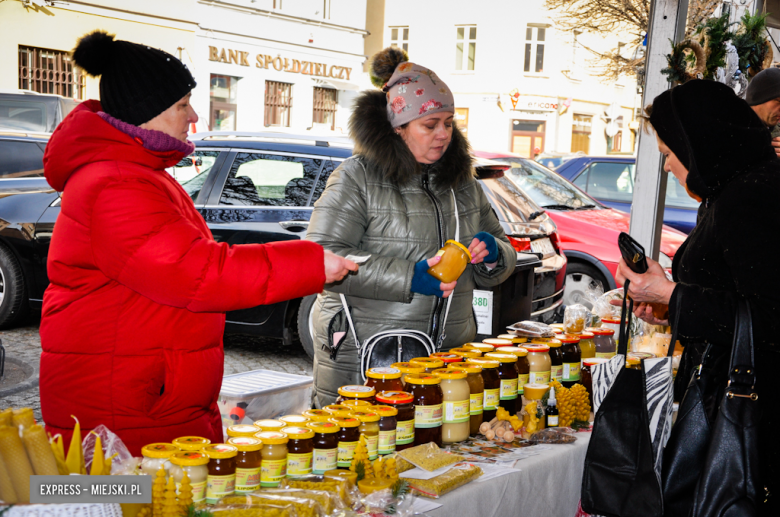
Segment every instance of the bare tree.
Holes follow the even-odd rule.
[[[545,0],[545,6],[550,12],[557,30],[575,33],[581,32],[604,36],[620,35],[622,44],[610,50],[594,49],[577,42],[593,56],[588,61],[592,68],[591,74],[605,81],[614,81],[620,76],[634,76],[638,67],[642,67],[645,57],[636,51],[641,45],[648,28],[650,16],[650,0]],[[712,15],[722,0],[690,0],[686,28],[686,37],[693,35],[697,26]]]

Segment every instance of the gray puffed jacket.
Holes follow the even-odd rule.
[[[315,404],[320,407],[334,402],[340,385],[363,384],[359,370],[359,358],[353,337],[349,332],[333,361],[328,346],[330,332],[345,330],[343,317],[338,318],[339,326],[330,325],[342,308],[339,293],[346,295],[359,340],[363,342],[379,331],[403,328],[424,331],[437,344],[447,299],[410,292],[415,264],[436,254],[445,241],[455,237],[455,212],[451,191],[455,193],[460,225],[460,242],[467,247],[478,232],[485,231],[495,236],[499,251],[498,265],[490,271],[484,264],[469,265],[458,281],[447,320],[443,351],[473,340],[477,331],[472,306],[473,290],[498,285],[513,273],[517,254],[507,239],[491,206],[474,176],[468,142],[457,128],[453,128],[452,140],[442,159],[431,165],[419,165],[399,135],[394,132],[387,118],[385,93],[370,90],[359,97],[350,122],[350,134],[355,143],[355,154],[333,172],[322,195],[316,203],[306,237],[338,255],[372,255],[356,274],[350,274],[342,282],[327,285],[315,303],[313,311],[315,360],[314,364]]]

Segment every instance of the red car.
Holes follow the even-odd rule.
[[[475,151],[475,156],[513,165],[504,175],[509,179],[548,214],[557,225],[560,246],[568,260],[564,298],[564,305],[585,302],[583,296],[591,282],[599,283],[605,291],[618,287],[615,277],[620,255],[616,239],[621,231],[628,232],[630,219],[629,215],[603,205],[580,190],[571,183],[554,172],[535,162],[513,154]],[[670,269],[674,255],[687,236],[683,233],[668,226],[663,226],[659,262],[665,269]]]

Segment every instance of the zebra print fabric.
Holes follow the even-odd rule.
[[[658,479],[661,484],[662,453],[671,433],[673,404],[673,386],[672,359],[668,357],[645,359],[642,364],[645,381],[646,395],[650,433],[655,460],[655,472]]]
[[[625,365],[625,356],[618,354],[605,363],[596,364],[591,368],[592,382],[592,388],[593,410],[594,416],[598,411],[598,409],[618,374]]]

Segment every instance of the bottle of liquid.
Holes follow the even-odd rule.
[[[547,402],[547,406],[545,412],[546,428],[557,427],[559,426],[559,412],[557,406],[557,402],[555,398],[555,392],[554,388],[552,388]]]

